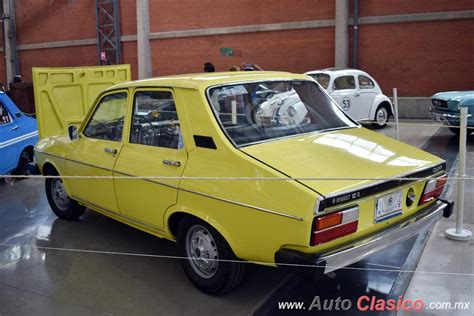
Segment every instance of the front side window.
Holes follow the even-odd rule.
[[[330,76],[326,74],[320,73],[318,74],[310,74],[308,75],[312,77],[325,89],[327,89],[329,85],[330,80]]]
[[[86,136],[90,138],[114,141],[121,141],[123,132],[124,119],[127,107],[127,93],[125,92],[110,94],[102,98],[86,127],[83,133]]]
[[[338,90],[355,89],[355,83],[354,76],[350,75],[346,75],[348,76],[341,76],[335,79],[333,84],[333,88],[334,90]]]
[[[362,75],[359,75],[358,78],[359,88],[362,89],[372,89],[375,87],[374,83],[371,79],[366,76]]]
[[[6,109],[3,104],[0,103],[0,125],[2,125],[7,124],[12,122],[12,118],[11,117]]]
[[[130,143],[160,147],[178,149],[182,148],[183,144],[180,131],[179,121],[172,93],[168,91],[141,91],[135,93],[132,122],[132,126],[130,138]]]
[[[237,146],[241,146],[263,141],[300,134],[331,129],[358,126],[345,115],[335,103],[331,101],[316,83],[309,81],[294,81],[264,81],[215,87],[208,90],[209,99],[220,125]]]

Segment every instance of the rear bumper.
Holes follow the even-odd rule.
[[[305,273],[305,276],[310,270],[313,274],[320,275],[325,274],[359,261],[372,254],[382,250],[391,245],[410,238],[418,234],[425,229],[436,223],[442,217],[449,217],[452,212],[454,203],[442,200],[439,200],[432,205],[397,224],[385,230],[350,243],[321,253],[313,254],[309,254],[293,250],[285,249],[281,249],[275,253],[275,262],[277,266],[287,269],[297,274]]]

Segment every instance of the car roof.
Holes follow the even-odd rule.
[[[306,72],[306,74],[323,73],[339,74],[346,73],[358,73],[367,74],[367,73],[359,69],[347,68],[340,68],[334,67],[332,68],[327,68],[318,70],[314,70]]]
[[[122,83],[109,88],[106,90],[113,90],[134,87],[173,87],[193,89],[204,89],[211,86],[222,84],[246,81],[263,80],[308,80],[308,76],[286,72],[258,71],[239,71],[237,72],[220,72],[206,73],[188,74],[169,76],[159,77]]]

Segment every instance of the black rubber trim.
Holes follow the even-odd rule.
[[[196,147],[206,148],[211,149],[217,149],[217,147],[212,137],[209,136],[193,135],[194,140]]]
[[[443,217],[448,218],[452,215],[454,208],[455,201],[449,201],[444,199],[438,198],[438,200],[443,202],[447,204],[447,206],[443,211]]]
[[[300,252],[295,250],[285,249],[279,249],[275,254],[275,263],[279,268],[284,269],[289,272],[296,275],[306,278],[310,277],[315,278],[320,278],[324,276],[324,274],[326,263],[319,254],[308,254]]]

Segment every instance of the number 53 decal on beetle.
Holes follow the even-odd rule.
[[[351,100],[348,98],[346,98],[342,100],[342,107],[344,111],[348,111],[350,109],[351,105]]]

